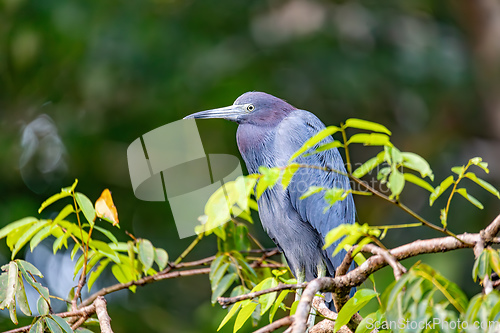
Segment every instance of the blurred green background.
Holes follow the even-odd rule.
[[[500,188],[500,6],[497,1],[305,1],[259,1],[221,0],[216,2],[191,0],[109,1],[0,0],[0,227],[21,217],[35,215],[41,201],[79,178],[78,189],[95,201],[105,187],[111,189],[120,217],[120,240],[128,240],[123,230],[151,240],[155,246],[166,248],[173,260],[193,239],[179,240],[167,203],[141,202],[133,196],[125,153],[129,144],[144,133],[199,110],[229,105],[242,93],[253,90],[269,92],[315,114],[327,124],[337,124],[352,116],[383,123],[393,131],[393,142],[402,150],[418,153],[429,161],[436,175],[434,186],[448,175],[452,166],[464,164],[471,157],[480,156],[490,163],[491,174],[476,174]],[[114,332],[214,332],[226,311],[210,304],[210,285],[206,275],[165,281],[138,289],[137,293],[121,292],[108,298]],[[499,214],[499,200],[471,183],[468,190],[486,206],[482,212],[459,197],[452,205],[449,227],[453,232],[476,232]],[[480,291],[471,278],[473,251],[427,256],[425,260],[472,295]],[[238,153],[235,140],[236,124],[219,120],[198,122],[206,153]],[[46,276],[46,283],[63,298],[73,284],[71,263],[62,257],[51,261],[51,251],[42,249],[31,255]],[[373,224],[388,224],[413,222],[408,216],[376,198],[356,198],[359,222]],[[409,184],[401,200],[428,219],[439,223],[439,206],[444,205],[444,198],[428,209],[428,193]],[[419,238],[440,236],[426,228],[390,232],[384,242],[391,247]],[[207,239],[187,258],[192,260],[215,254],[215,239]],[[360,164],[377,152],[376,148],[353,147],[353,160]],[[266,247],[274,246],[257,223],[251,230]],[[3,239],[0,243],[0,264],[9,261],[9,252]],[[391,272],[387,270],[377,274],[381,287],[390,282]],[[14,328],[4,313],[0,313],[0,329]],[[115,283],[111,276],[104,284]],[[224,331],[232,332],[231,324]]]

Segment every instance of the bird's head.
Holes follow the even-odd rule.
[[[260,92],[247,92],[237,98],[234,103],[230,106],[198,112],[185,117],[184,119],[199,119],[220,118],[236,122],[240,124],[248,123],[258,125],[269,125],[274,124],[280,121],[296,108],[289,104],[283,100],[266,93]]]

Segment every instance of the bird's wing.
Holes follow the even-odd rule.
[[[344,175],[338,173],[308,168],[301,168],[295,173],[287,190],[293,206],[304,223],[310,223],[319,234],[322,244],[327,233],[332,229],[343,223],[353,223],[355,218],[355,210],[354,203],[351,193],[342,201],[336,202],[330,209],[323,196],[324,192],[315,194],[301,200],[300,197],[312,186],[318,186],[328,188],[337,188],[350,189],[349,179]],[[304,142],[326,127],[313,113],[302,110],[295,110],[279,126],[275,143],[281,146],[282,162],[286,163],[291,155],[301,147]],[[301,156],[297,158],[296,163],[326,167],[346,173],[343,160],[337,149],[332,149],[308,156]],[[335,268],[339,266],[345,255],[345,251],[340,252],[334,259],[332,256],[336,243],[326,249],[328,259]],[[323,140],[322,144],[333,141],[333,137],[329,136]],[[329,267],[330,272],[333,267]]]

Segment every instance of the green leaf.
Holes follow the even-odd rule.
[[[362,165],[359,167],[353,172],[353,176],[357,178],[361,178],[362,177],[379,165],[383,162],[384,162],[385,152],[381,152],[374,157],[370,159]]]
[[[356,329],[355,333],[369,333],[373,331],[375,325],[374,324],[377,320],[377,313],[372,313],[366,316],[365,316]]]
[[[395,281],[387,287],[382,296],[382,303],[385,307],[384,311],[389,310],[393,308],[405,286],[410,279],[415,278],[410,274],[404,274],[399,280]]]
[[[447,226],[447,216],[446,209],[441,209],[440,212],[440,220],[444,228],[448,227]]]
[[[27,231],[23,233],[14,246],[13,250],[12,251],[11,259],[13,259],[18,252],[36,233],[41,229],[48,224],[50,224],[50,221],[45,220],[41,220],[37,222],[31,225],[31,226]]]
[[[349,233],[349,227],[343,224],[329,231],[325,237],[325,245],[324,243],[323,249],[325,249],[331,245],[342,237]]]
[[[56,240],[53,244],[53,250],[54,256],[58,250],[62,248],[63,244],[67,249],[67,240],[71,235],[69,231],[67,231],[56,239]]]
[[[100,261],[99,265],[95,270],[91,271],[88,281],[88,291],[90,292],[91,289],[96,280],[102,273],[109,263],[110,261],[110,259],[105,259]]]
[[[18,304],[20,309],[26,316],[30,316],[32,315],[25,292],[23,280],[19,271],[18,273],[18,287],[16,295],[17,303]]]
[[[10,303],[8,307],[10,318],[13,323],[17,325],[18,323],[18,321],[16,311],[17,311],[15,299],[14,299],[12,303]]]
[[[53,319],[49,317],[45,317],[45,321],[48,328],[51,333],[63,333],[60,327]]]
[[[334,134],[335,133],[341,129],[335,126],[330,126],[320,131],[305,142],[300,149],[295,152],[290,158],[288,162],[289,163],[290,163],[299,156],[323,140],[327,137]]]
[[[17,258],[16,263],[27,272],[31,273],[33,275],[43,278],[43,276],[41,272],[32,264],[26,261],[19,259],[18,260]]]
[[[93,205],[89,198],[83,194],[78,192],[75,193],[75,198],[77,202],[79,207],[83,212],[83,213],[89,224],[93,227],[96,216],[96,213]]]
[[[89,246],[94,250],[98,251],[98,252],[114,261],[114,262],[118,264],[120,263],[120,259],[118,257],[118,253],[112,249],[111,248],[107,243],[97,240],[91,239],[90,243],[89,241]]]
[[[499,253],[497,250],[493,249],[488,249],[490,252],[490,263],[492,268],[496,273],[500,275],[500,258]]]
[[[44,327],[43,322],[43,318],[40,318],[32,325],[29,331],[29,333],[43,333]]]
[[[368,244],[374,241],[373,240],[373,239],[369,237],[365,237],[358,243],[356,248],[355,249],[352,254],[352,256],[355,256],[362,250],[363,246]]]
[[[54,315],[49,315],[63,330],[66,333],[73,333],[73,331],[67,322],[62,318],[58,316]]]
[[[235,273],[231,273],[224,276],[217,285],[215,289],[213,291],[211,300],[213,305],[217,302],[217,298],[223,295],[229,288],[238,277],[239,276]]]
[[[424,180],[418,177],[413,174],[409,173],[404,173],[404,178],[405,180],[421,187],[427,190],[432,193],[434,192],[434,188],[427,182]]]
[[[61,199],[71,195],[71,193],[69,192],[61,192],[54,195],[53,195],[43,202],[38,210],[39,215],[46,207],[47,207],[53,203]]]
[[[396,169],[393,169],[389,177],[387,185],[389,189],[390,189],[393,196],[399,196],[403,189],[405,184],[405,180],[404,176],[401,172]]]
[[[37,302],[37,310],[40,316],[49,314],[49,307],[45,299],[40,295]]]
[[[338,244],[333,253],[334,257],[337,254],[347,246],[353,246],[363,234],[356,232],[354,233],[349,234]]]
[[[455,191],[460,194],[479,209],[483,209],[484,207],[476,198],[469,194],[467,192],[465,188],[460,188]]]
[[[256,189],[256,197],[258,200],[265,190],[269,188],[269,189],[273,188],[277,181],[278,181],[280,174],[280,169],[278,168],[268,168],[261,166],[260,168],[259,166],[259,171],[262,175],[262,176],[259,180]]]
[[[483,162],[481,157],[476,157],[469,160],[469,163],[473,164],[479,167],[485,171],[487,173],[489,173],[488,164],[489,163]]]
[[[341,188],[331,188],[333,189],[328,189],[325,191],[324,198],[328,205],[324,208],[323,213],[324,213],[338,201],[341,201],[348,197],[347,196],[348,192]]]
[[[27,262],[26,261],[21,264],[22,260],[16,260],[18,263],[18,267],[25,280],[43,297],[44,297],[50,305],[50,300],[49,289],[43,286],[39,283],[35,281],[31,275],[37,275],[42,277],[42,275],[40,274],[36,274],[37,272],[40,273],[34,266]],[[24,267],[28,267],[27,271]]]
[[[432,171],[428,162],[420,156],[414,153],[408,152],[402,152],[401,154],[403,159],[402,166],[419,172],[422,178],[428,177],[432,180],[434,180],[434,176]]]
[[[464,175],[464,176],[470,179],[488,191],[496,196],[500,199],[500,193],[494,186],[487,182],[482,179],[478,178],[474,173],[470,172],[469,172]]]
[[[134,280],[134,276],[131,273],[128,267],[126,267],[123,265],[114,264],[112,267],[112,272],[116,279],[121,283],[127,283]],[[132,286],[128,288],[135,293],[136,286]]]
[[[24,278],[34,289],[50,303],[50,297],[49,293],[48,288],[44,287],[39,283],[35,281],[32,275],[36,275],[42,277],[41,273],[35,267],[29,263],[21,260],[16,260],[18,267]]]
[[[287,295],[292,291],[289,290],[282,290],[280,294],[276,299],[276,300],[272,306],[269,315],[269,321],[270,323],[273,322],[274,317],[278,309],[279,309]]]
[[[168,254],[164,249],[160,248],[155,248],[155,255],[154,259],[158,266],[160,271],[164,270],[168,263]]]
[[[211,280],[212,291],[214,291],[219,282],[225,274],[230,265],[227,261],[220,266],[214,274]]]
[[[234,234],[234,238],[235,246],[238,251],[249,251],[251,248],[251,246],[248,234],[248,230],[247,226],[243,224],[236,225],[236,229]]]
[[[30,249],[32,253],[34,249],[43,239],[44,239],[50,235],[51,235],[52,231],[52,225],[49,225],[43,228],[32,237],[30,241]]]
[[[387,133],[385,134],[391,135],[392,133],[384,126],[380,124],[373,122],[355,118],[349,118],[345,123],[345,127],[357,128],[358,129],[368,130],[376,132]]]
[[[76,242],[71,252],[70,256],[71,260],[73,260],[76,254],[80,248],[79,244],[76,244]]]
[[[17,318],[15,310],[16,310],[16,305],[15,298],[18,287],[19,280],[18,269],[16,262],[12,261],[8,264],[8,270],[7,275],[8,273],[6,293],[5,299],[2,302],[2,309],[6,305],[9,309],[11,319],[13,323],[18,324]]]
[[[388,146],[384,146],[385,158],[386,161],[391,165],[397,165],[402,163],[403,161],[403,157],[400,151],[395,147]]]
[[[387,177],[390,173],[391,172],[391,168],[389,167],[384,167],[380,169],[377,175],[377,180],[381,181],[382,184],[385,184],[387,181]]]
[[[152,267],[154,260],[155,253],[154,248],[152,244],[149,240],[145,239],[140,239],[138,242],[138,258],[143,265],[143,270],[145,273]]]
[[[8,283],[8,273],[3,273],[1,274],[0,275],[0,310],[4,310],[7,305],[6,301],[5,303],[6,298],[6,294]]]
[[[478,276],[481,280],[486,276],[487,276],[490,271],[491,273],[490,260],[490,254],[487,250],[483,250],[475,262],[472,270],[474,282],[476,282]]]
[[[463,175],[462,174],[465,170],[465,166],[456,166],[451,168],[451,171],[459,175]]]
[[[297,309],[297,307],[299,303],[300,300],[297,300],[293,302],[290,309],[290,316],[294,315]]]
[[[447,190],[449,186],[451,186],[454,182],[454,176],[450,176],[441,182],[439,186],[437,186],[431,194],[429,199],[430,201],[430,206],[432,206],[436,199]]]
[[[466,321],[472,323],[477,318],[477,314],[479,311],[481,307],[483,300],[483,296],[482,294],[478,294],[471,299],[467,308],[464,318]]]
[[[359,133],[350,137],[348,141],[347,140],[347,145],[351,144],[352,143],[361,143],[366,146],[392,146],[392,142],[391,144],[390,139],[386,134],[374,133]]]
[[[56,224],[63,220],[70,214],[75,212],[74,209],[73,205],[69,204],[68,204],[61,210],[54,220],[54,224]]]
[[[75,179],[74,183],[71,186],[67,187],[61,189],[61,193],[66,193],[70,194],[73,193],[78,183],[78,179]]]
[[[460,312],[464,312],[467,307],[468,299],[464,292],[454,283],[445,278],[440,274],[429,266],[421,263],[411,268],[411,273],[415,276],[422,277],[433,284],[435,288],[439,290],[454,307]]]
[[[317,148],[314,152],[303,155],[306,156],[311,155],[313,154],[328,150],[337,148],[342,147],[344,146],[342,142],[335,140],[334,141],[321,145]]]
[[[272,292],[274,293],[265,294],[260,296],[259,298],[259,302],[261,306],[260,315],[262,316],[272,305],[277,296],[277,292]],[[256,286],[251,290],[254,291],[258,291],[267,289],[272,288],[278,285],[278,281],[273,277],[269,277],[262,281]]]
[[[330,246],[335,242],[346,235],[349,234],[350,230],[349,226],[345,224],[343,224],[329,231],[325,237],[325,243],[323,247],[323,249],[325,249]]]
[[[211,269],[209,274],[209,278],[211,282],[212,281],[214,275],[222,264],[226,256],[225,255],[217,254],[215,259],[212,261],[211,265]]]
[[[241,302],[237,302],[237,303],[233,305],[224,318],[220,324],[217,330],[218,331],[234,316],[241,307]]]
[[[230,203],[228,198],[226,192],[227,185],[221,187],[211,195],[206,204],[204,212],[207,217],[205,221],[201,226],[203,231],[205,231],[205,235],[209,235],[210,233],[214,232],[216,228],[225,223],[231,220],[230,207]]]
[[[240,310],[236,319],[233,331],[233,333],[237,332],[244,324],[250,317],[256,308],[258,304],[258,303],[251,301],[250,302],[243,306],[241,310]]]
[[[300,200],[307,198],[312,195],[320,192],[326,189],[323,187],[314,186],[310,186],[306,192],[300,197]]]
[[[281,182],[282,184],[282,188],[285,190],[287,188],[291,181],[294,175],[300,167],[299,164],[290,164],[283,170]]]
[[[11,232],[22,227],[25,227],[30,225],[38,221],[39,220],[34,217],[25,217],[25,218],[18,220],[14,222],[10,223],[1,229],[0,230],[0,239],[5,237],[6,236]]]
[[[98,230],[99,231],[105,235],[110,241],[117,245],[118,245],[118,241],[116,237],[114,236],[112,232],[108,230],[103,228],[96,225],[94,225],[94,229]]]

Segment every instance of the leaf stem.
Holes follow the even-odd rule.
[[[197,237],[183,252],[175,261],[173,264],[174,266],[178,264],[190,253],[203,237],[203,233],[202,233],[197,236]]]
[[[348,173],[351,174],[352,172],[352,168],[350,160],[350,156],[347,142],[347,138],[345,128],[343,123],[341,123],[341,130],[343,142],[343,146],[345,151],[346,159],[346,165]]]

